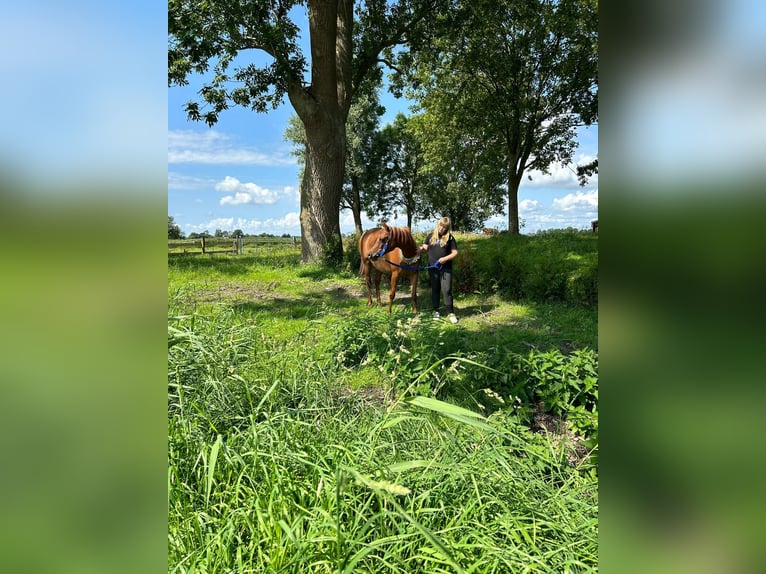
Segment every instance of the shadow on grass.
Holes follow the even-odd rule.
[[[348,291],[344,286],[336,286],[317,292],[308,292],[296,297],[283,297],[279,296],[247,301],[237,301],[232,304],[232,309],[238,312],[248,314],[253,316],[262,315],[288,320],[319,318],[330,313],[348,314],[361,307],[361,295]]]
[[[306,266],[299,269],[296,276],[312,279],[318,281],[338,278],[348,279],[354,276],[352,273],[331,267],[319,266]]]
[[[477,302],[461,306],[458,300],[455,310],[460,322],[454,326],[444,318],[438,323],[451,330],[456,350],[468,352],[481,352],[492,349],[524,354],[534,349],[542,351],[556,349],[566,354],[578,349],[588,348],[598,350],[597,312],[568,307],[562,304],[520,303],[510,309],[498,302]],[[235,311],[253,316],[264,315],[287,320],[319,319],[332,314],[349,317],[371,313],[382,318],[387,315],[388,291],[381,292],[381,306],[377,305],[373,294],[373,304],[368,308],[366,292],[335,285],[316,291],[308,291],[295,296],[270,295],[263,297],[232,301],[231,306]],[[391,318],[415,317],[409,290],[397,293],[392,308]],[[417,296],[420,319],[429,320],[432,316],[430,295],[428,291]]]
[[[323,309],[321,304],[308,300],[284,299],[276,298],[263,301],[247,302],[236,303],[231,307],[237,312],[253,316],[264,315],[285,320],[293,320],[310,318],[323,314]]]

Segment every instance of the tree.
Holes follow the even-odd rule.
[[[362,208],[362,189],[367,190],[377,181],[379,174],[380,154],[375,155],[375,147],[379,118],[386,110],[379,104],[378,93],[379,85],[373,85],[372,81],[365,81],[366,88],[359,89],[353,99],[346,123],[347,139],[345,174],[340,206],[340,210],[349,209],[354,219],[356,232],[362,234],[361,212]],[[302,124],[297,116],[290,116],[283,139],[293,144],[292,154],[297,158],[302,177],[305,168],[306,148],[305,133]]]
[[[168,239],[183,239],[184,235],[177,224],[175,224],[173,216],[168,216]]]
[[[212,68],[212,76],[200,91],[202,102],[189,102],[186,107],[188,117],[214,126],[220,113],[235,104],[260,112],[275,108],[287,97],[303,125],[306,142],[305,170],[301,184],[301,249],[303,262],[317,261],[327,254],[339,259],[342,254],[339,217],[347,145],[345,125],[353,95],[368,74],[378,69],[381,53],[388,48],[422,35],[419,27],[428,23],[426,17],[433,15],[438,0],[361,1],[345,0],[311,0],[307,2],[286,0],[168,0],[169,49],[168,54],[169,85],[185,85],[190,74],[205,74]],[[292,9],[305,4],[307,8],[310,45],[310,64],[299,45],[299,27],[294,23]],[[265,53],[271,61],[261,67],[248,58],[249,51]]]
[[[576,172],[580,186],[585,186],[587,183],[589,178],[598,173],[598,158],[597,158],[586,164],[576,166]]]
[[[407,220],[407,226],[412,227],[413,218],[428,216],[429,210],[424,202],[422,182],[422,156],[419,141],[409,127],[409,119],[399,112],[392,124],[385,126],[377,135],[372,156],[373,162],[380,167],[376,180],[365,195],[364,202],[367,211],[370,215],[384,218],[395,217],[400,213],[405,213]]]
[[[296,158],[299,168],[299,179],[303,181],[305,169],[306,145],[305,134],[302,122],[296,115],[291,115],[288,120],[283,137],[284,140],[292,144],[291,154]]]
[[[462,165],[493,171],[502,177],[506,185],[509,232],[519,234],[518,189],[525,171],[535,169],[547,173],[553,163],[570,164],[575,147],[575,127],[597,122],[597,0],[465,0],[444,28],[441,39],[422,51],[417,61],[411,58],[408,79],[415,83],[414,97],[419,99],[427,117],[425,144],[430,167],[448,165],[453,158],[462,158]],[[482,177],[493,178],[486,172]]]
[[[423,162],[420,187],[424,215],[431,218],[450,217],[454,229],[469,231],[480,229],[484,221],[492,215],[501,211],[505,194],[501,174],[495,167],[503,162],[496,154],[497,149],[480,138],[455,137],[455,133],[461,133],[456,128],[446,130],[444,126],[460,119],[438,118],[432,113],[426,113],[412,118],[409,123],[410,130],[415,134],[422,150]]]
[[[361,212],[364,204],[363,196],[367,196],[374,187],[380,176],[381,162],[376,146],[378,133],[379,118],[386,110],[379,103],[378,92],[379,84],[368,81],[364,90],[360,89],[354,98],[347,122],[348,137],[346,171],[341,205],[341,209],[349,209],[354,219],[355,230],[358,234],[362,233]]]

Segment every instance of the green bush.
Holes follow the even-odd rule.
[[[559,302],[586,307],[596,307],[598,300],[598,237],[590,232],[568,229],[541,232],[537,234],[516,236],[505,233],[489,237],[457,234],[459,256],[454,263],[454,278],[453,291],[457,294],[496,294],[506,299],[546,302]],[[344,236],[343,269],[356,273],[359,269],[358,234]],[[428,273],[422,272],[419,278],[419,286],[424,289],[429,287]],[[423,234],[415,234],[418,243],[424,240]]]
[[[566,280],[565,300],[570,303],[582,306],[596,306],[598,301],[598,253],[590,253],[583,256],[583,261],[570,272]]]
[[[434,364],[448,356],[458,354],[458,341],[450,337],[431,320],[423,321],[421,316],[402,318],[382,314],[373,310],[344,320],[332,329],[334,335],[330,350],[340,368],[353,371],[370,368],[378,370],[381,378],[400,391],[409,388],[411,393],[435,396],[457,370],[448,368],[429,370]]]
[[[523,385],[529,400],[542,403],[545,411],[564,418],[584,436],[592,435],[598,429],[598,390],[597,353],[588,349],[580,349],[566,355],[557,350],[543,352],[534,350],[522,360],[519,373],[520,377],[519,385]]]
[[[597,306],[598,284],[598,266],[597,237],[590,233],[574,230],[555,230],[528,236],[516,236],[505,234],[488,237],[465,236],[459,238],[459,256],[455,264],[455,292],[460,293],[481,292],[487,294],[497,294],[505,298],[544,302],[560,301],[576,305],[593,307]]]
[[[361,261],[358,244],[361,236],[357,233],[354,233],[343,236],[343,252],[342,269],[354,273],[358,273],[360,267]]]

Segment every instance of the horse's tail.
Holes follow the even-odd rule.
[[[365,239],[370,231],[371,230],[366,230],[360,237],[358,244],[358,249],[360,257],[360,262],[359,273],[358,271],[359,276],[363,276],[365,267],[364,261],[365,257],[364,248],[364,243]]]

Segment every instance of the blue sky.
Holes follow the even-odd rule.
[[[299,168],[290,152],[291,146],[282,139],[288,119],[293,113],[289,103],[265,115],[233,107],[220,115],[218,124],[209,129],[206,124],[186,121],[182,105],[193,97],[200,84],[170,89],[168,99],[168,212],[187,235],[192,232],[242,229],[245,233],[256,234],[262,233],[300,235],[299,212]],[[590,221],[598,216],[598,176],[581,188],[572,170],[553,165],[550,177],[532,173],[533,182],[526,178],[519,192],[520,216],[524,224],[522,233],[561,227],[590,228]],[[575,160],[580,163],[597,156],[598,127],[581,130]],[[387,94],[382,100],[387,109],[380,126],[390,123],[398,111],[409,114],[406,104]],[[345,233],[353,231],[353,221],[350,210],[341,211],[341,231]],[[487,226],[507,229],[507,214],[498,214],[487,221]],[[432,225],[430,221],[415,221],[414,229],[425,229]],[[375,222],[364,216],[363,228],[375,227]],[[401,225],[407,222],[402,218],[393,222]]]
[[[283,136],[292,109],[287,103],[267,115],[232,108],[221,114],[218,125],[210,129],[204,124],[188,122],[182,109],[194,89],[186,87],[169,89],[168,135],[168,212],[187,235],[192,232],[242,229],[245,233],[300,234],[299,213],[299,169]],[[525,180],[519,191],[520,217],[525,224],[521,232],[527,233],[545,229],[566,227],[589,228],[591,220],[597,217],[598,201],[598,178],[594,177],[586,187],[580,187],[572,170],[553,165],[550,176],[532,173],[533,181]],[[583,162],[597,155],[598,127],[594,126],[580,131],[576,161]],[[398,110],[408,114],[407,106],[389,96],[385,98],[387,111],[381,125],[391,122]],[[344,234],[354,230],[350,211],[341,211],[341,229]],[[507,214],[498,214],[487,221],[489,227],[507,228]],[[416,222],[412,227],[426,229],[432,222]],[[365,216],[362,223],[366,229],[376,224]],[[403,219],[394,224],[405,224]]]
[[[199,77],[192,77],[188,86],[168,88],[168,213],[186,234],[194,232],[242,229],[245,233],[256,234],[264,233],[300,235],[299,168],[291,154],[291,147],[283,138],[287,122],[293,111],[287,99],[277,110],[261,114],[239,108],[232,108],[220,114],[218,124],[209,129],[205,123],[188,122],[182,106],[196,95],[202,84]],[[532,181],[525,177],[519,192],[519,209],[524,233],[553,228],[573,227],[587,229],[598,213],[598,178],[594,176],[587,186],[580,187],[574,173],[574,166],[565,167],[553,165],[549,176],[531,172]],[[598,152],[598,126],[579,131],[575,163],[584,163],[596,157]],[[381,127],[393,121],[398,111],[410,115],[406,100],[397,100],[385,90],[380,98],[387,111],[381,120]],[[341,232],[348,233],[354,231],[351,211],[345,210],[341,212]],[[507,213],[498,213],[486,222],[487,226],[507,229]],[[432,226],[432,221],[414,221],[413,228],[424,230]],[[363,228],[374,227],[377,223],[363,214]],[[407,221],[401,216],[393,224],[402,225]]]

